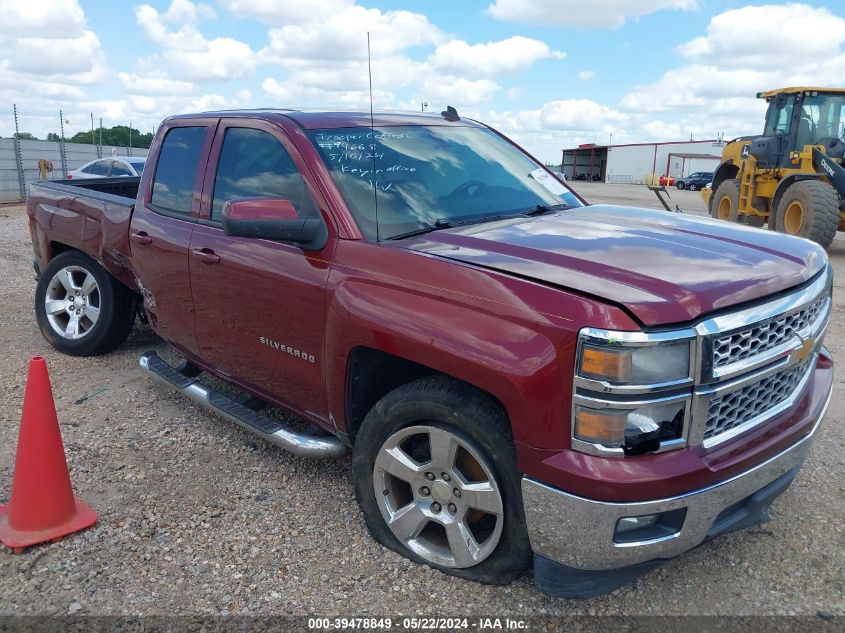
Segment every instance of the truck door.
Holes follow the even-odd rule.
[[[189,278],[189,254],[190,237],[199,213],[204,169],[217,120],[188,119],[170,124],[157,155],[154,174],[143,179],[141,186],[144,193],[136,204],[130,227],[131,264],[143,285],[142,294],[151,323],[158,334],[179,349],[194,354],[199,352],[195,332],[195,317]]]
[[[221,227],[221,213],[226,200],[249,197],[276,197],[290,200],[301,217],[321,217],[320,191],[305,184],[302,158],[282,131],[269,123],[222,120],[212,148],[203,196],[208,202],[207,215],[197,223],[191,238],[191,285],[197,317],[197,336],[203,359],[241,385],[246,386],[285,406],[324,419],[327,414],[324,345],[326,287],[334,241],[331,225],[327,245],[321,252],[307,251],[293,244],[265,240],[225,236]]]

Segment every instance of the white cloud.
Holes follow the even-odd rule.
[[[256,69],[256,55],[247,44],[232,38],[220,37],[209,40],[198,30],[197,21],[214,17],[213,9],[203,4],[193,3],[188,0],[174,0],[162,15],[154,7],[144,4],[135,8],[136,19],[148,38],[162,48],[161,56],[169,63],[175,73],[183,78],[198,82],[237,79],[245,77]],[[170,30],[169,25],[175,23],[178,28]]]
[[[545,129],[572,131],[587,131],[601,129],[612,125],[626,122],[630,118],[626,114],[591,100],[583,99],[570,99],[548,102],[539,111],[540,121]]]
[[[498,84],[489,79],[483,79],[473,80],[461,77],[449,76],[436,76],[424,80],[419,89],[432,104],[432,109],[444,110],[446,105],[451,105],[460,110],[464,106],[477,105],[489,101],[501,88]],[[442,104],[442,108],[437,104]]]
[[[354,5],[354,0],[310,0],[303,2],[272,0],[222,0],[223,6],[234,14],[243,17],[251,17],[272,25],[281,26],[287,24],[320,21],[329,16],[340,12]]]
[[[212,7],[203,3],[195,3],[188,0],[173,0],[163,16],[167,21],[174,22],[186,21],[187,22],[196,22],[203,19],[212,19],[217,16]]]
[[[336,10],[321,20],[310,14],[300,21],[269,29],[269,44],[257,54],[260,62],[281,67],[286,72],[282,78],[270,77],[261,85],[264,92],[281,103],[310,104],[350,107],[368,105],[369,77],[367,61],[367,32],[371,38],[373,90],[376,107],[395,107],[394,93],[420,80],[426,73],[422,63],[411,59],[407,53],[410,49],[429,48],[446,40],[445,36],[423,14],[406,11],[382,11],[348,3],[333,3],[321,0],[314,9],[318,12],[332,5]],[[272,23],[291,7],[280,5],[266,19]],[[269,5],[251,0],[236,0],[253,5],[254,10],[266,10]]]
[[[150,96],[163,95],[186,94],[191,93],[195,87],[194,83],[171,79],[164,75],[140,75],[132,73],[119,72],[118,77],[125,92],[135,95],[145,95]]]
[[[1,0],[0,5],[0,33],[7,35],[50,37],[64,38],[71,34],[78,33],[84,30],[86,25],[85,16],[83,11],[77,0],[47,0],[35,3],[25,3],[18,0]]]
[[[677,50],[689,63],[670,69],[653,83],[635,86],[621,100],[620,107],[645,119],[637,129],[642,136],[653,135],[661,130],[682,131],[681,137],[713,138],[720,132],[730,137],[761,132],[766,103],[755,96],[757,92],[790,85],[842,86],[845,81],[845,20],[824,9],[817,9],[805,4],[748,6],[716,15],[709,22],[706,34],[679,46]],[[660,115],[660,120],[654,120],[655,113]]]
[[[341,107],[357,109],[369,108],[369,91],[365,89],[352,89],[338,90],[306,85],[296,81],[284,81],[280,82],[273,78],[266,78],[261,85],[263,92],[276,104],[288,107],[319,107],[336,108]],[[380,90],[373,90],[373,98],[376,108],[383,108],[394,102],[394,94],[388,91]]]
[[[326,20],[291,24],[269,30],[270,44],[261,52],[262,60],[286,65],[293,60],[306,59],[315,63],[321,60],[367,60],[367,33],[370,33],[372,57],[374,61],[395,55],[410,48],[438,43],[445,38],[437,27],[431,24],[426,16],[408,11],[382,11],[355,5],[328,16]]]
[[[845,39],[845,19],[832,14],[828,9],[794,4],[747,6],[716,15],[709,23],[706,36],[698,37],[679,47],[679,51],[686,57],[697,62],[713,64],[722,67],[731,67],[762,70],[771,70],[781,65],[794,69],[806,62],[818,63],[831,54],[838,54]]]
[[[25,75],[34,75],[70,85],[88,84],[103,80],[107,70],[98,37],[87,26],[84,13],[77,0],[48,0],[38,3],[25,3],[18,0],[0,0],[0,60],[8,71]]]
[[[598,27],[615,28],[624,24],[628,18],[635,18],[666,9],[674,9],[691,10],[697,8],[697,0],[592,0],[588,3],[581,0],[496,0],[488,7],[488,11],[494,18],[505,21],[533,24],[581,27]]]
[[[490,75],[523,71],[539,60],[548,58],[565,59],[566,53],[552,50],[545,42],[521,36],[514,36],[504,40],[471,45],[464,40],[451,40],[437,47],[429,62],[433,67],[460,73]]]
[[[577,76],[581,80],[590,80],[594,78],[595,78],[595,72],[591,70],[586,70],[588,71],[583,71],[579,72]]]

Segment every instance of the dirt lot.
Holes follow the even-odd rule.
[[[611,184],[576,181],[567,183],[589,202],[663,209],[654,193],[643,185]],[[706,207],[699,192],[694,192],[687,190],[679,190],[674,187],[668,187],[664,198],[672,209],[679,207],[685,213],[691,213],[695,215],[706,215]]]
[[[145,349],[164,347],[147,328],[138,326],[122,350],[104,357],[78,360],[52,351],[39,334],[31,307],[34,285],[29,241],[23,206],[0,206],[0,264],[4,286],[0,368],[0,501],[8,498],[28,358],[38,353],[46,355],[76,491],[101,513],[98,526],[57,543],[33,548],[20,555],[0,550],[0,614],[357,614],[494,615],[609,614],[845,614],[845,396],[838,377],[832,406],[810,457],[794,484],[775,505],[771,524],[716,539],[604,598],[570,602],[545,596],[534,589],[530,575],[508,587],[487,587],[449,577],[412,563],[376,544],[367,534],[354,499],[349,458],[323,463],[296,458],[268,445],[144,378],[137,368],[137,358]],[[830,252],[837,274],[836,308],[827,341],[839,363],[844,363],[845,241],[839,238]],[[591,201],[649,200],[653,195],[642,188],[588,183],[580,188]],[[680,205],[693,204],[698,194],[678,192]],[[79,398],[105,387],[102,392],[78,404]]]

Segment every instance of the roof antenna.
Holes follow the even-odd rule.
[[[380,234],[378,212],[378,187],[377,180],[376,143],[374,128],[372,77],[371,57],[370,44],[370,32],[367,32],[368,71],[369,81],[370,120],[371,134],[371,152],[373,167],[374,208],[376,228],[376,241],[380,243]]]
[[[457,111],[454,107],[449,105],[445,110],[441,112],[441,116],[448,121],[452,122],[459,121],[460,117]]]

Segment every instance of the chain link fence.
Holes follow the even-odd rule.
[[[60,125],[59,140],[55,141],[20,139],[18,133],[25,130],[24,122],[18,120],[19,111],[13,106],[15,129],[15,136],[11,138],[0,138],[0,203],[25,201],[29,185],[33,182],[44,179],[63,179],[70,172],[93,160],[113,156],[147,156],[148,149],[134,147],[92,144],[70,143],[65,140],[61,112],[57,121]]]

